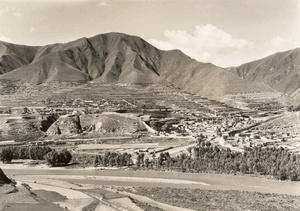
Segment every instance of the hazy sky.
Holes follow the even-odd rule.
[[[7,0],[0,0],[0,40],[19,44],[34,45],[41,45],[74,40],[83,37],[90,37],[94,35],[114,31],[139,36],[159,48],[166,50],[177,48],[192,57],[203,62],[210,62],[225,67],[240,64],[264,57],[273,53],[300,47],[300,0],[118,0]]]

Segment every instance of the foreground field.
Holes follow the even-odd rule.
[[[250,192],[230,190],[231,191],[212,190],[190,189],[162,188],[151,188],[137,187],[132,191],[136,194],[142,195],[150,198],[156,201],[167,203],[172,205],[200,211],[205,210],[274,210],[300,210],[300,197],[296,196],[276,194],[267,194],[255,192]]]

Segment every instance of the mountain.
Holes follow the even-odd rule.
[[[209,97],[215,97],[230,93],[245,92],[273,91],[269,86],[259,83],[245,80],[230,72],[220,67],[207,63],[202,63],[192,59],[178,50],[166,51],[159,50],[142,39],[138,37],[119,33],[107,33],[88,38],[83,38],[63,44],[55,44],[37,47],[23,46],[0,42],[0,79],[19,80],[36,84],[47,83],[55,81],[87,82],[92,80],[102,83],[151,83],[170,82],[177,87],[196,94]]]
[[[33,47],[18,45],[16,45],[0,41],[0,74],[3,74],[9,72],[22,66],[30,64],[33,60],[38,48],[37,47]]]
[[[227,94],[234,93],[242,93],[267,91],[271,92],[275,91],[266,85],[254,82],[247,81],[242,79],[222,68],[209,63],[202,63],[192,59],[178,50],[174,50],[172,51],[165,51],[162,55],[159,72],[162,77],[165,78],[176,86],[181,88],[192,93],[214,98]]]
[[[278,53],[274,54],[262,59],[241,65],[242,66],[236,67],[228,68],[231,72],[235,74],[244,79],[251,81],[265,84],[280,92],[288,94],[292,94],[300,88],[300,48],[292,50]]]

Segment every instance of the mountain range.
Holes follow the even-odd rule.
[[[212,98],[233,93],[272,92],[278,92],[289,94],[296,92],[300,87],[300,49],[275,54],[260,60],[251,62],[238,67],[226,68],[219,67],[209,63],[201,63],[191,58],[178,50],[164,51],[158,49],[139,37],[118,33],[107,33],[88,38],[82,38],[68,43],[54,44],[43,46],[31,46],[17,45],[0,41],[0,80],[5,79],[21,81],[37,84],[48,83],[55,81],[85,82],[94,81],[101,83],[157,83],[170,82],[175,86],[192,93]]]

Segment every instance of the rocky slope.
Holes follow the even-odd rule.
[[[8,184],[12,182],[4,173],[0,167],[0,186],[4,184]]]
[[[192,59],[181,52],[177,50],[169,51],[162,51],[154,47],[139,37],[116,33],[109,33],[95,36],[91,38],[84,38],[64,44],[56,44],[38,47],[19,46],[1,42],[0,45],[0,54],[0,62],[1,72],[0,79],[21,80],[37,84],[55,81],[81,81],[86,82],[94,80],[100,83],[156,83],[168,81],[180,88],[203,96],[214,97],[229,93],[244,92],[273,91],[271,88],[264,84],[244,80],[232,73],[222,68],[210,64],[202,63]],[[13,53],[12,51],[6,49],[13,49]]]

